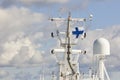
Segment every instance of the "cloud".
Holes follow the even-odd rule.
[[[0,79],[1,79],[8,76],[10,74],[8,72],[4,70],[0,70]]]
[[[26,31],[26,33],[30,33],[30,29],[31,30],[33,31],[31,31],[31,33],[35,30],[32,30],[33,29],[37,29],[33,27],[35,27],[41,24],[41,22],[43,22],[46,17],[44,17],[46,16],[40,13],[33,12],[27,8],[21,7],[22,8],[12,7],[12,8],[6,9],[4,9],[0,8],[0,34],[1,32],[0,39],[1,39],[0,42],[4,42],[7,37],[11,35],[16,33],[17,35],[17,32],[24,31],[22,32]]]
[[[42,14],[33,12],[28,9],[23,7],[20,8],[14,7],[7,9],[0,9],[0,17],[1,15],[0,22],[2,27],[12,28],[16,28],[21,29],[26,26],[27,27],[31,25],[33,25],[33,23],[41,22],[44,18],[42,17],[45,15]]]
[[[0,7],[7,8],[11,6],[19,6],[17,5],[21,6],[19,5],[24,6],[22,5],[27,6],[34,6],[32,5],[37,6],[35,5],[39,6],[43,6],[53,4],[51,5],[58,3],[56,4],[61,4],[66,3],[70,0],[2,0],[0,4],[2,6]]]
[[[38,28],[37,26],[39,25],[43,25],[40,23],[44,23],[42,22],[46,19],[45,15],[41,14],[43,13],[32,12],[30,9],[22,7],[21,8],[15,7],[10,7],[12,8],[4,9],[0,8],[0,34],[1,32],[0,39],[1,39],[0,42],[7,38],[9,36],[13,36],[11,35],[16,34],[16,36],[18,31],[18,33],[21,32],[30,33],[31,31],[31,33]],[[32,30],[33,28],[34,30]]]
[[[15,75],[14,80],[17,80],[15,79],[20,80],[32,80],[32,74],[28,72],[20,71],[22,72],[20,72],[16,74]]]
[[[26,64],[30,64],[28,63],[31,62],[34,64],[39,63],[42,61],[42,55],[39,53],[41,52],[36,49],[38,47],[32,43],[28,37],[25,37],[23,36],[19,38],[18,37],[17,35],[16,39],[13,40],[12,38],[12,40],[5,43],[4,42],[3,48],[3,52],[0,56],[0,64],[1,66],[4,65],[20,66],[22,66]]]
[[[41,44],[39,43],[38,42],[39,39],[43,37],[43,35],[44,35],[42,31],[41,32],[37,29],[40,27],[40,28],[42,27],[38,25],[41,25],[45,23],[43,21],[47,18],[43,14],[30,11],[28,8],[20,7],[22,8],[12,7],[7,9],[0,8],[0,35],[0,48],[1,46],[0,53],[0,66],[5,66],[9,65],[10,66],[23,64],[32,64],[36,63],[36,64],[41,62],[42,60],[42,58],[41,51],[36,50],[41,47]],[[23,57],[23,59],[20,58]]]
[[[31,57],[30,62],[32,64],[40,64],[43,60],[43,58],[39,52],[40,51],[37,52]]]

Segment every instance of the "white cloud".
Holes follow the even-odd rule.
[[[30,62],[32,64],[40,64],[43,60],[43,58],[39,52],[37,52],[31,57]]]
[[[33,12],[26,8],[22,7],[23,8],[11,7],[13,8],[4,9],[0,9],[0,23],[2,27],[3,29],[3,27],[12,28],[16,28],[21,29],[26,26],[27,27],[39,22],[41,22],[44,18],[45,16],[42,14]]]
[[[44,20],[46,18],[45,15],[44,15],[40,13],[32,12],[32,11],[28,9],[23,7],[20,8],[14,7],[11,8],[5,9],[0,8],[0,33],[1,33],[0,37],[1,41],[0,42],[4,42],[7,37],[13,34],[17,34],[17,32],[21,32],[24,31],[22,32],[26,31],[27,34],[29,30],[30,33],[30,29],[32,33],[34,30],[31,29],[36,29],[35,28],[38,24],[40,25]]]
[[[0,79],[1,79],[8,76],[10,74],[8,72],[4,70],[0,70]]]
[[[14,41],[12,38],[12,40],[5,43],[4,42],[3,48],[3,52],[0,56],[0,65],[13,65],[18,66],[28,64],[29,64],[31,60],[33,64],[35,64],[39,62],[39,64],[42,60],[42,55],[39,53],[41,52],[36,49],[37,47],[32,43],[28,37],[24,37],[24,36],[20,38],[18,38],[18,35]]]
[[[33,12],[26,8],[22,7],[23,8],[12,7],[11,8],[5,9],[0,8],[0,34],[1,32],[0,39],[0,48],[1,46],[0,53],[0,66],[15,65],[15,63],[18,67],[21,64],[31,64],[30,61],[34,64],[42,61],[42,57],[41,52],[37,50],[38,46],[40,49],[41,45],[40,43],[38,44],[37,42],[39,38],[43,37],[43,32],[35,31],[39,24],[40,25],[41,25],[41,22],[43,22],[45,18],[46,19],[45,15],[44,15],[40,13]],[[36,54],[37,55],[39,59],[34,59],[36,58]],[[23,59],[20,58],[22,57]],[[42,26],[38,26],[40,27]]]

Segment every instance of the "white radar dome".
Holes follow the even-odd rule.
[[[95,39],[93,46],[93,54],[96,55],[110,55],[110,45],[108,40],[104,38],[100,38],[96,40]]]

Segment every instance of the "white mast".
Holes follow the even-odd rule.
[[[105,58],[101,57],[99,59],[99,80],[104,80],[104,59]]]
[[[49,20],[54,21],[66,21],[67,23],[67,28],[66,32],[59,32],[59,30],[57,30],[56,34],[58,35],[54,35],[54,33],[51,33],[52,38],[53,37],[57,37],[60,41],[61,47],[63,48],[59,49],[55,49],[51,50],[51,51],[52,54],[56,54],[57,56],[57,53],[64,53],[64,60],[58,62],[59,66],[59,80],[72,80],[70,79],[75,80],[79,80],[80,75],[79,68],[79,61],[78,63],[79,54],[83,54],[87,52],[84,50],[80,50],[72,49],[72,46],[76,44],[73,44],[71,41],[71,32],[70,27],[71,27],[70,23],[73,22],[84,22],[82,23],[86,22],[86,19],[84,18],[71,18],[71,14],[69,12],[69,15],[67,19],[63,18],[53,18]],[[74,29],[77,30],[72,33],[77,36],[75,37],[78,38],[80,34],[81,35],[82,35],[81,39],[85,38],[86,36],[86,34],[84,30],[80,31],[82,32],[78,31],[78,30],[80,26],[78,26],[78,27]],[[59,34],[61,33],[65,33],[66,37],[65,38],[65,43],[62,42],[60,37]],[[73,54],[77,54],[75,61],[72,61],[71,57]],[[90,19],[91,21],[91,17],[90,15]],[[84,28],[82,25],[83,29],[84,29]],[[77,31],[79,32],[76,32]]]
[[[98,63],[96,69],[97,69],[97,73],[93,73],[91,68],[89,71],[89,73],[87,77],[83,77],[85,76],[81,74],[83,73],[80,73],[79,68],[79,64],[78,60],[79,58],[79,54],[84,54],[87,52],[84,50],[73,49],[72,45],[73,46],[77,44],[73,44],[73,42],[71,40],[71,35],[75,35],[76,35],[76,39],[77,37],[78,39],[79,35],[83,35],[80,37],[82,40],[84,40],[82,39],[86,37],[86,34],[83,26],[82,25],[83,30],[79,31],[79,27],[75,27],[75,30],[77,31],[72,31],[72,34],[71,34],[71,30],[70,30],[72,26],[69,24],[73,21],[74,22],[85,22],[88,20],[84,18],[71,18],[71,14],[69,12],[69,15],[67,19],[61,18],[53,18],[49,20],[54,21],[66,21],[67,25],[67,29],[66,32],[59,32],[59,30],[56,31],[56,36],[52,31],[51,36],[52,38],[57,37],[60,42],[60,47],[61,48],[57,49],[56,48],[51,50],[51,53],[55,55],[57,55],[63,53],[64,57],[63,60],[57,60],[59,65],[59,80],[105,80],[105,73],[108,80],[110,80],[105,67],[104,64],[104,60],[106,55],[110,55],[110,47],[109,43],[106,39],[102,38],[98,39],[94,42],[93,49],[93,53],[96,57],[97,56]],[[65,36],[64,42],[65,41],[64,43],[59,35],[61,35],[59,34],[65,35]],[[73,61],[72,58],[75,53],[77,55]],[[89,20],[91,21],[92,16],[91,14]]]

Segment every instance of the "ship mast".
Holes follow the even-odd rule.
[[[71,18],[71,14],[70,11],[67,19],[63,18],[52,18],[49,20],[54,21],[63,21],[67,22],[67,28],[65,33],[66,35],[65,39],[65,43],[61,41],[59,34],[60,34],[59,30],[56,31],[56,35],[57,34],[56,36],[52,31],[51,36],[52,37],[54,37],[52,38],[57,37],[60,41],[61,47],[63,47],[63,49],[55,49],[51,50],[52,55],[53,54],[60,53],[65,53],[64,55],[64,59],[61,64],[60,60],[59,62],[60,70],[59,77],[60,75],[59,80],[71,80],[69,79],[75,80],[79,80],[79,74],[80,76],[79,69],[79,64],[78,62],[79,54],[83,54],[87,52],[84,50],[80,50],[72,49],[72,45],[77,45],[73,43],[72,44],[71,37],[71,33],[75,36],[77,36],[74,38],[78,39],[79,36],[81,39],[82,39],[86,37],[86,34],[84,29],[80,30],[79,31],[79,27],[82,27],[80,26],[76,27],[75,29],[76,30],[71,32],[70,27],[73,27],[71,26],[70,26],[70,22],[84,22],[82,23],[86,22],[86,19],[84,18]],[[72,54],[76,54],[77,53],[76,61],[72,61],[71,56]]]

